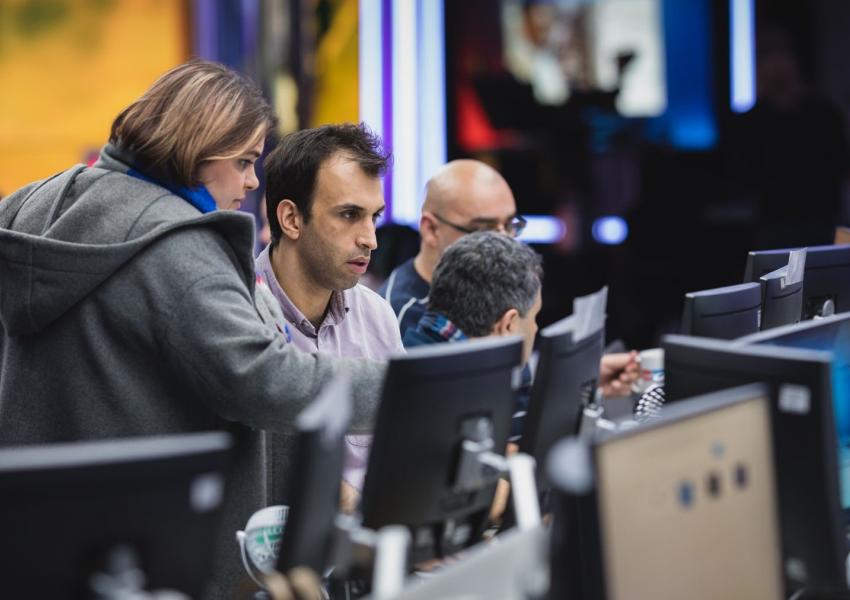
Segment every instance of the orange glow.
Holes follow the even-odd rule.
[[[44,4],[14,0],[3,0],[0,15],[0,179],[0,194],[8,194],[28,182],[46,177],[76,163],[85,162],[89,154],[104,145],[112,121],[121,110],[144,91],[160,74],[188,58],[188,47],[185,3],[171,0],[105,0],[101,2],[57,2]]]

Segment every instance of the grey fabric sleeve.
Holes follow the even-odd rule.
[[[302,353],[261,320],[248,291],[235,273],[208,274],[192,283],[168,316],[162,343],[170,364],[201,397],[205,398],[210,408],[224,418],[262,429],[283,432],[291,431],[296,416],[318,393],[323,385],[340,369],[348,369],[352,381],[353,403],[351,430],[355,432],[371,432],[386,365],[382,363],[360,359],[342,359],[325,355]]]

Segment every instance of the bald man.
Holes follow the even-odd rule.
[[[433,271],[444,251],[450,244],[465,234],[485,230],[498,231],[513,237],[518,236],[525,224],[525,220],[518,216],[513,194],[505,179],[494,169],[485,163],[475,160],[463,159],[450,162],[439,169],[428,182],[420,219],[420,249],[418,255],[394,270],[381,288],[380,293],[391,305],[398,318],[402,338],[408,329],[415,327],[426,310]]]

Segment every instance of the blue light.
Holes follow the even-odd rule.
[[[593,237],[598,243],[609,245],[617,245],[624,242],[628,236],[628,226],[623,218],[616,216],[606,216],[598,219],[593,223],[592,230]]]
[[[555,217],[547,216],[523,215],[527,222],[526,226],[519,238],[522,242],[543,244],[546,243],[555,243],[563,239],[566,234],[566,225],[563,220]]]
[[[731,107],[736,112],[744,112],[750,109],[755,101],[755,78],[754,41],[755,35],[754,0],[730,0],[730,12],[731,18],[730,27]]]
[[[382,21],[383,17],[380,0],[359,0],[359,33],[358,37],[359,49],[359,66],[358,70],[359,86],[359,114],[360,120],[366,123],[374,133],[383,137],[383,97],[382,92],[384,81],[382,58]]]

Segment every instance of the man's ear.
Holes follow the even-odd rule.
[[[420,215],[419,232],[422,240],[426,245],[437,248],[436,230],[438,222],[430,212],[424,211]]]
[[[519,313],[517,309],[511,308],[506,311],[494,324],[491,331],[491,334],[501,336],[516,335],[516,328],[519,318]]]
[[[276,216],[283,235],[292,240],[296,240],[300,238],[302,234],[303,224],[303,219],[299,210],[293,201],[288,199],[284,199],[278,203],[276,210]]]

